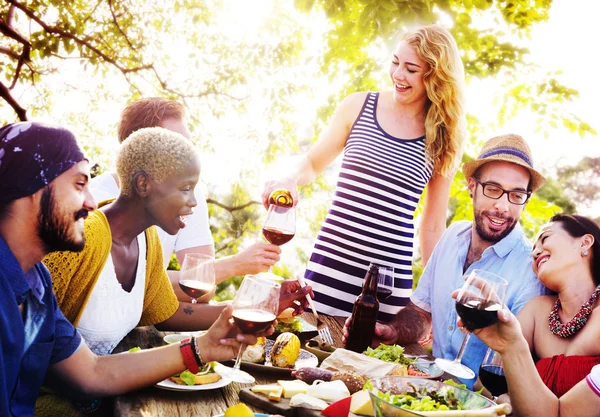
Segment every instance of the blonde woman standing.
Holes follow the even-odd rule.
[[[447,30],[437,25],[429,25],[405,34],[393,54],[389,71],[393,90],[380,92],[358,92],[347,97],[334,114],[329,126],[292,172],[283,179],[268,182],[262,195],[265,206],[271,191],[277,188],[290,189],[297,203],[297,187],[312,182],[343,151],[343,160],[332,205],[318,235],[305,275],[316,295],[315,304],[320,313],[347,316],[351,314],[354,300],[361,290],[363,280],[370,262],[395,268],[395,286],[392,296],[380,304],[379,319],[389,321],[399,309],[407,304],[411,295],[414,228],[413,218],[423,189],[427,188],[419,235],[424,265],[444,231],[450,186],[461,155],[464,136],[463,67],[455,40]]]

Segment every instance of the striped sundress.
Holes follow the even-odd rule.
[[[315,307],[321,313],[332,315],[347,316],[351,314],[356,297],[360,294],[369,263],[394,267],[394,289],[391,297],[380,303],[378,320],[390,321],[399,309],[408,303],[412,292],[412,266],[414,231],[414,214],[422,192],[433,172],[433,164],[425,152],[425,137],[408,140],[396,138],[385,132],[378,123],[375,115],[379,93],[368,93],[363,107],[351,129],[344,149],[342,165],[339,175],[331,208],[317,237],[305,274],[315,293]]]

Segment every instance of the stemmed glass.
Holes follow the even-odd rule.
[[[179,286],[184,293],[191,297],[191,303],[196,304],[198,299],[214,290],[215,284],[214,257],[208,255],[189,253],[185,255],[179,274]]]
[[[263,224],[262,232],[265,238],[271,243],[280,246],[288,242],[294,237],[295,233],[296,218],[295,211],[295,207],[287,207],[274,204],[270,204],[265,220]]]
[[[266,331],[273,323],[276,317],[279,305],[280,285],[272,280],[256,275],[247,275],[243,281],[237,293],[233,302],[233,311],[232,315],[235,322],[243,334],[257,334]],[[223,376],[235,382],[244,383],[253,383],[256,379],[245,372],[240,370],[240,364],[242,356],[246,348],[246,344],[241,344],[233,369],[229,368],[220,369],[220,372]],[[223,370],[225,374],[221,372]]]
[[[508,388],[501,357],[497,352],[490,348],[488,348],[485,355],[479,370],[479,378],[484,387],[495,397],[497,397],[508,392]]]
[[[394,286],[394,268],[387,266],[379,266],[378,279],[377,297],[379,301],[383,301],[387,299],[392,295]]]
[[[503,307],[508,283],[502,278],[492,273],[486,271],[475,269],[466,279],[456,299],[456,311],[461,318],[465,327],[469,332],[465,336],[456,358],[452,360],[438,358],[434,361],[442,370],[463,379],[471,379],[475,377],[475,373],[466,366],[461,363],[464,352],[472,331],[492,325],[498,321],[497,312]]]

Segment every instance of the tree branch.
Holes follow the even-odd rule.
[[[207,203],[216,205],[232,213],[236,211],[245,209],[246,208],[253,205],[262,205],[262,202],[260,202],[252,200],[244,204],[237,206],[228,206],[224,204],[213,199],[208,198],[206,201]]]
[[[47,33],[60,35],[66,38],[71,39],[78,44],[85,47],[101,58],[107,63],[112,65],[124,74],[130,73],[152,68],[152,65],[146,65],[134,68],[123,68],[118,62],[101,51],[87,40],[81,39],[70,33],[56,27],[50,26],[43,21],[24,5],[14,0],[6,0],[21,10],[32,20],[42,27]]]
[[[8,56],[14,59],[14,60],[18,60],[20,57],[20,55],[11,49],[6,47],[0,47],[0,54],[3,54]]]
[[[28,121],[26,110],[22,107],[20,105],[12,95],[9,89],[0,81],[0,95],[14,110],[21,121]]]
[[[119,24],[113,8],[113,0],[108,0],[108,5],[115,25],[126,41],[129,46],[132,50],[137,51],[137,50],[130,41],[128,37],[122,29]]]

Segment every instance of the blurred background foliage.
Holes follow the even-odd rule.
[[[512,40],[526,38],[534,25],[547,20],[551,0],[298,0],[264,1],[260,6],[241,0],[178,0],[166,2],[155,0],[2,0],[0,4],[0,121],[4,123],[31,118],[49,119],[73,128],[94,163],[94,174],[112,168],[117,147],[116,126],[120,110],[130,101],[147,96],[164,96],[184,102],[195,141],[202,153],[204,180],[217,256],[229,256],[260,237],[260,224],[264,211],[258,200],[263,179],[276,176],[289,161],[289,156],[304,153],[316,139],[342,98],[355,91],[388,89],[387,59],[402,32],[417,25],[439,22],[450,28],[460,47],[468,81],[493,77],[503,81],[503,94],[495,99],[500,108],[495,126],[502,126],[524,110],[534,113],[537,131],[547,136],[558,129],[566,129],[574,136],[596,135],[594,128],[566,109],[565,104],[577,99],[579,92],[561,83],[559,73],[549,73],[528,59],[528,50]],[[520,221],[529,238],[556,211],[570,212],[597,199],[600,188],[588,185],[600,174],[600,159],[584,158],[581,162],[549,174],[549,182],[529,203]],[[273,271],[287,278],[301,272],[329,203],[337,166],[332,166],[314,183],[302,189],[296,243],[284,247],[285,258]],[[447,222],[472,218],[472,210],[464,179],[459,172],[453,182]],[[472,108],[464,160],[475,157],[491,126],[482,126]],[[217,299],[230,298],[241,277],[237,277],[220,285]],[[415,265],[416,282],[422,269],[417,250]]]

